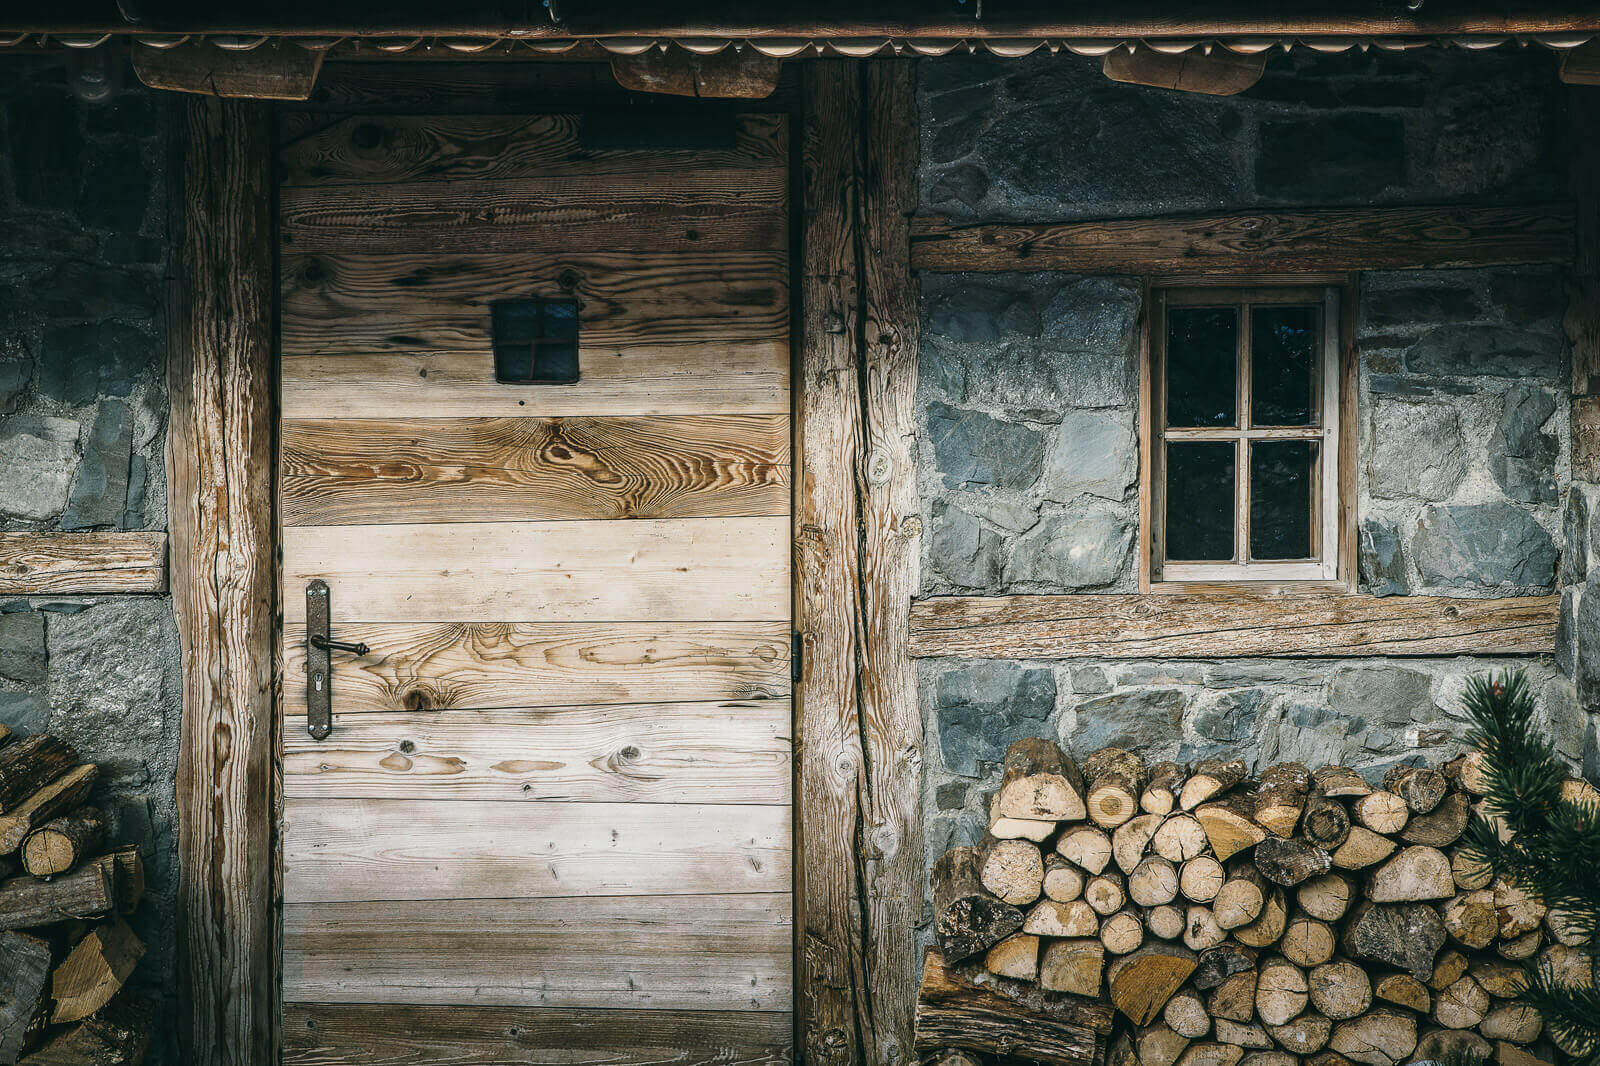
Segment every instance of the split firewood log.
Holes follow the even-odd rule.
[[[143,945],[127,925],[119,920],[98,927],[81,940],[52,974],[51,994],[54,1004],[51,1019],[53,1025],[78,1021],[103,1008],[121,989],[144,952]]]
[[[1332,958],[1337,943],[1333,927],[1325,922],[1302,913],[1291,917],[1279,945],[1284,957],[1296,965],[1308,969],[1321,965]]]
[[[1343,844],[1349,835],[1351,827],[1350,813],[1342,800],[1329,796],[1320,786],[1312,788],[1307,798],[1302,823],[1303,835],[1308,842],[1324,850],[1332,850]]]
[[[1211,1032],[1211,1018],[1199,993],[1191,988],[1184,988],[1173,994],[1163,1009],[1163,1020],[1172,1031],[1190,1040],[1203,1038]]]
[[[24,1059],[26,1066],[140,1066],[147,1051],[153,1024],[153,1012],[150,1006],[127,995],[120,995],[99,1011],[59,1033]]]
[[[1191,811],[1201,804],[1232,789],[1245,780],[1248,775],[1248,767],[1242,759],[1227,761],[1211,758],[1198,762],[1181,790],[1179,806],[1186,811]]]
[[[1478,1030],[1486,1039],[1517,1044],[1528,1044],[1538,1039],[1543,1030],[1543,1017],[1534,1007],[1521,1003],[1513,1003],[1491,1007],[1478,1026]]]
[[[1267,836],[1267,831],[1253,821],[1251,806],[1246,797],[1237,795],[1214,803],[1208,803],[1196,809],[1194,815],[1219,862],[1226,861],[1236,854],[1257,845]]]
[[[1141,861],[1156,831],[1162,823],[1164,816],[1156,814],[1144,814],[1133,817],[1117,827],[1112,835],[1113,858],[1124,873],[1131,874]]]
[[[1105,748],[1094,753],[1085,761],[1084,772],[1088,785],[1086,805],[1089,819],[1102,827],[1113,828],[1122,824],[1138,813],[1140,797],[1145,787],[1147,772],[1143,759],[1134,753],[1118,748]]]
[[[1311,775],[1304,765],[1296,762],[1273,765],[1261,773],[1256,789],[1254,818],[1257,823],[1280,837],[1288,837],[1294,834],[1306,805],[1307,795],[1311,785]]]
[[[1057,902],[1070,902],[1081,897],[1085,881],[1084,873],[1057,854],[1044,855],[1044,875],[1042,883],[1042,891],[1046,897]]]
[[[1225,882],[1226,876],[1223,866],[1215,859],[1208,855],[1202,855],[1184,862],[1179,872],[1179,889],[1184,898],[1196,903],[1210,903],[1215,898]]]
[[[1578,946],[1587,944],[1589,935],[1583,924],[1575,919],[1574,915],[1560,907],[1552,907],[1547,910],[1544,921],[1545,930],[1554,942],[1568,946]]]
[[[1271,1027],[1284,1025],[1301,1015],[1309,1004],[1309,986],[1305,972],[1282,957],[1273,956],[1263,961],[1257,977],[1256,1010],[1262,1021]]]
[[[1327,873],[1331,867],[1331,861],[1328,853],[1302,840],[1269,837],[1256,846],[1253,855],[1255,865],[1266,879],[1286,888],[1295,886],[1311,878]]]
[[[1482,796],[1487,793],[1489,784],[1485,755],[1480,751],[1474,750],[1460,755],[1441,766],[1440,771],[1452,786],[1474,796]]]
[[[930,1056],[923,1059],[923,1066],[988,1066],[988,1060],[984,1058],[978,1053],[962,1049],[946,1048],[935,1052]]]
[[[1125,909],[1109,917],[1102,923],[1099,933],[1099,938],[1109,955],[1126,955],[1142,946],[1144,939],[1144,925],[1138,912],[1130,909]]]
[[[1439,991],[1435,998],[1431,1016],[1436,1023],[1446,1028],[1465,1029],[1476,1027],[1483,1021],[1490,1008],[1490,996],[1468,975],[1464,975]]]
[[[39,733],[0,748],[0,814],[12,811],[30,796],[70,769],[76,760],[76,754],[68,744],[51,734]]]
[[[1108,916],[1122,909],[1127,901],[1125,882],[1119,873],[1109,870],[1092,877],[1086,882],[1083,898],[1094,911],[1103,917]]]
[[[1019,818],[1006,815],[1000,811],[999,792],[990,794],[989,805],[988,835],[998,839],[1023,839],[1039,843],[1049,837],[1057,828],[1056,821]]]
[[[58,922],[66,918],[87,918],[111,913],[119,909],[118,865],[115,856],[105,856],[84,864],[69,874],[47,881],[24,875],[0,884],[0,929],[27,929]]]
[[[1192,1043],[1179,1059],[1178,1066],[1238,1066],[1244,1055],[1244,1049],[1239,1046],[1212,1041]]]
[[[1220,944],[1226,939],[1227,933],[1218,926],[1210,909],[1200,905],[1190,905],[1185,912],[1185,929],[1183,939],[1186,946],[1194,951],[1202,951]]]
[[[1039,901],[1028,913],[1021,928],[1023,932],[1039,936],[1063,938],[1097,937],[1100,927],[1100,916],[1082,899],[1062,903],[1047,899]]]
[[[1046,946],[1040,965],[1039,982],[1045,989],[1089,997],[1100,995],[1105,952],[1104,945],[1096,938],[1054,940]]]
[[[1164,761],[1150,766],[1145,787],[1140,797],[1140,808],[1148,813],[1168,815],[1175,809],[1187,772],[1185,768],[1174,762]]]
[[[1549,945],[1540,954],[1540,965],[1549,970],[1554,980],[1575,988],[1586,988],[1593,987],[1595,979],[1592,963],[1585,949],[1559,945]]]
[[[1409,974],[1399,973],[1391,973],[1379,978],[1374,984],[1374,995],[1377,999],[1413,1010],[1420,1014],[1427,1014],[1432,1008],[1432,997],[1429,989],[1419,980]]]
[[[1357,823],[1375,832],[1388,835],[1398,833],[1405,827],[1411,812],[1405,800],[1397,794],[1379,789],[1355,800],[1351,808]]]
[[[1296,888],[1296,899],[1300,908],[1312,917],[1331,922],[1342,918],[1348,911],[1356,896],[1356,890],[1350,878],[1337,870],[1308,880]]]
[[[1318,768],[1312,776],[1316,785],[1327,797],[1342,798],[1365,796],[1372,789],[1361,774],[1348,766],[1338,765],[1329,765]]]
[[[1360,1016],[1371,1006],[1373,995],[1370,979],[1362,967],[1347,959],[1338,959],[1311,968],[1308,973],[1309,999],[1318,1011],[1336,1022]]]
[[[1434,907],[1421,903],[1379,905],[1367,900],[1357,905],[1345,923],[1341,943],[1344,952],[1354,958],[1406,971],[1423,980],[1427,980],[1434,971],[1436,959],[1445,942],[1446,934],[1438,912]]]
[[[1421,845],[1405,847],[1373,871],[1368,878],[1366,897],[1375,903],[1410,902],[1452,898],[1455,893],[1455,884],[1448,858],[1438,849]]]
[[[1185,918],[1182,910],[1170,904],[1155,906],[1148,910],[1145,915],[1146,928],[1157,938],[1170,940],[1182,937],[1185,926]]]
[[[1000,812],[1008,816],[1035,820],[1078,821],[1085,817],[1083,779],[1075,762],[1053,742],[1045,738],[1027,737],[1014,742],[1007,750],[999,795]]]
[[[1231,930],[1251,922],[1258,918],[1265,903],[1266,883],[1252,862],[1236,860],[1228,866],[1226,880],[1216,893],[1211,905],[1216,922],[1223,930]]]
[[[1440,912],[1447,935],[1466,948],[1478,951],[1488,947],[1498,935],[1498,920],[1494,892],[1488,888],[1459,894],[1442,906]]]
[[[1458,889],[1465,891],[1477,890],[1491,885],[1494,870],[1488,864],[1464,849],[1457,849],[1451,855],[1451,863],[1452,875]]]
[[[1522,936],[1511,939],[1502,939],[1496,942],[1494,950],[1501,958],[1520,961],[1533,957],[1539,950],[1543,943],[1543,929],[1537,929]]]
[[[1418,1041],[1416,1019],[1408,1013],[1380,1008],[1361,1017],[1336,1024],[1329,1038],[1328,1048],[1352,1061],[1369,1066],[1396,1066],[1410,1061]]]
[[[996,898],[983,887],[979,875],[980,866],[978,849],[974,847],[957,847],[947,852],[936,862],[932,877],[936,935],[944,958],[953,963],[984,951],[1021,928],[1024,916],[1019,909]]]
[[[1152,847],[1157,854],[1176,864],[1180,864],[1200,855],[1205,851],[1209,843],[1206,831],[1197,819],[1189,815],[1177,815],[1168,818],[1158,827],[1152,838]]]
[[[0,817],[0,855],[11,854],[18,850],[29,833],[50,820],[79,806],[86,800],[99,772],[94,764],[85,764],[68,770],[23,799]]]
[[[1481,958],[1469,962],[1468,972],[1479,985],[1493,997],[1501,999],[1515,998],[1522,992],[1524,981],[1523,968],[1498,959]]]
[[[1037,980],[1039,971],[1040,937],[1024,932],[1013,934],[987,950],[984,961],[986,970],[998,976],[1027,981]]]
[[[1498,936],[1503,939],[1515,939],[1539,928],[1543,922],[1546,914],[1546,908],[1537,898],[1520,886],[1504,878],[1496,878],[1491,884],[1498,921]]]
[[[924,1002],[932,1000],[949,1003],[960,1001],[979,1009],[987,1002],[1000,1009],[1001,1000],[1005,1001],[1003,1012],[1010,1013],[1021,1007],[1016,1019],[1026,1024],[1039,1020],[1067,1023],[1103,1037],[1111,1033],[1115,1018],[1114,1008],[1108,1003],[1044,989],[1038,983],[1014,980],[990,973],[976,957],[947,967],[935,948],[925,952],[924,981],[919,998]]]
[[[1470,964],[1466,956],[1460,952],[1453,949],[1448,949],[1441,952],[1435,960],[1433,971],[1427,982],[1428,986],[1435,992],[1440,992],[1464,976]]]
[[[1273,1048],[1273,1042],[1262,1027],[1251,1022],[1241,1022],[1237,1020],[1219,1016],[1214,1019],[1214,1034],[1218,1042],[1255,1050],[1267,1050]]]
[[[1102,830],[1089,825],[1067,829],[1058,839],[1056,845],[1056,852],[1091,875],[1101,873],[1111,861],[1113,853],[1111,838]]]
[[[1163,1019],[1138,1029],[1135,1034],[1134,1044],[1140,1066],[1173,1066],[1190,1043],[1190,1039],[1174,1031]]]
[[[1239,942],[1253,948],[1264,948],[1278,941],[1285,932],[1288,914],[1287,897],[1282,889],[1275,885],[1268,889],[1261,914],[1255,921],[1235,929],[1232,935]]]
[[[1552,1056],[1546,1053],[1541,1056],[1532,1049],[1499,1040],[1493,1046],[1493,1060],[1496,1066],[1552,1066]]]
[[[1159,856],[1153,855],[1146,858],[1133,870],[1128,879],[1127,891],[1130,898],[1141,907],[1149,908],[1172,902],[1179,893],[1179,873],[1172,863]]]
[[[1398,765],[1389,769],[1383,778],[1385,789],[1402,796],[1413,814],[1426,814],[1433,810],[1443,799],[1448,789],[1448,783],[1442,774],[1429,768],[1405,765]]]
[[[1053,1066],[1087,1066],[1099,1060],[1105,1044],[1100,1037],[1110,1033],[1110,1014],[1101,1006],[1072,997],[1055,995],[1034,985],[991,975],[981,968],[963,969],[960,977],[948,967],[937,951],[926,952],[915,1022],[915,1048],[922,1053],[952,1048],[989,1053],[1002,1041],[1010,1053]]]
[[[1198,989],[1205,991],[1216,987],[1236,974],[1256,969],[1257,956],[1254,951],[1229,942],[1225,942],[1200,952],[1197,967],[1190,981]]]
[[[1401,839],[1407,843],[1442,848],[1455,843],[1464,833],[1469,820],[1470,806],[1464,793],[1456,792],[1448,795],[1429,813],[1412,816],[1399,834]]]
[[[1479,1035],[1471,1031],[1446,1029],[1431,1027],[1421,1032],[1417,1046],[1413,1053],[1413,1061],[1430,1061],[1441,1062],[1453,1060],[1459,1061],[1486,1061],[1493,1051],[1493,1046]]]
[[[1324,1048],[1331,1034],[1332,1020],[1312,1010],[1307,1010],[1290,1021],[1279,1026],[1269,1026],[1269,1032],[1282,1048],[1293,1054],[1305,1056],[1314,1054]]]
[[[1114,960],[1107,968],[1107,981],[1113,1005],[1136,1025],[1148,1025],[1163,1009],[1168,1001],[1183,985],[1196,968],[1197,958],[1194,953],[1179,945],[1159,941],[1146,944],[1137,951]]]
[[[1248,1023],[1254,1019],[1256,1008],[1257,974],[1253,969],[1231,975],[1213,989],[1206,997],[1207,1009],[1212,1016],[1214,1025],[1224,1020],[1240,1023]],[[1230,1043],[1235,1041],[1223,1040]]]
[[[1105,1059],[1105,1066],[1139,1066],[1131,1035],[1126,1028],[1119,1028],[1112,1036],[1106,1046]]]
[[[1298,1056],[1279,1050],[1248,1051],[1241,1061],[1240,1066],[1299,1066]]]
[[[1361,870],[1386,860],[1397,850],[1398,845],[1391,839],[1361,826],[1352,826],[1345,842],[1331,853],[1330,860],[1334,867],[1349,870]]]
[[[100,848],[104,839],[104,821],[98,809],[86,805],[67,815],[53,819],[31,833],[25,838],[21,852],[22,865],[28,873],[37,877],[51,877],[69,872],[88,856]]]
[[[1043,857],[1038,846],[1029,841],[1016,839],[1000,840],[986,836],[979,846],[979,879],[984,888],[1004,902],[1016,906],[1027,905],[1041,896],[1044,871]]]
[[[48,997],[52,958],[50,946],[46,940],[22,933],[0,931],[0,1062],[14,1062],[42,1031],[44,1020],[48,1018]]]

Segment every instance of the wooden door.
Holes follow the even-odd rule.
[[[786,1060],[791,1039],[790,387],[787,127],[782,116],[737,116],[725,145],[695,149],[585,147],[582,116],[410,118],[285,116],[280,127],[282,652],[284,1058],[290,1063],[759,1062]],[[580,303],[580,382],[569,386],[496,384],[490,334],[490,300],[574,295]],[[306,733],[305,588],[317,577],[329,584],[333,640],[366,642],[369,655],[334,654],[332,735],[319,743]]]

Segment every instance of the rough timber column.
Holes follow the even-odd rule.
[[[1561,661],[1568,655],[1580,705],[1592,716],[1585,770],[1593,774],[1600,709],[1600,555],[1593,550],[1600,541],[1600,515],[1594,512],[1600,500],[1600,187],[1600,87],[1578,85],[1571,88],[1572,138],[1571,186],[1575,208],[1575,255],[1569,282],[1569,302],[1565,323],[1572,357],[1572,475],[1565,526],[1566,534],[1560,584],[1567,587],[1563,593]]]
[[[920,519],[912,457],[918,323],[909,265],[908,215],[914,199],[916,123],[912,67],[890,59],[863,64],[828,60],[807,64],[803,244],[799,500],[796,521],[799,621],[805,647],[797,739],[802,754],[798,795],[799,1039],[804,1062],[909,1064],[916,978],[913,930],[921,910],[922,847],[920,817],[921,729],[908,646],[908,610],[916,579]]]
[[[194,1066],[269,1066],[277,1061],[276,949],[273,914],[273,712],[275,581],[273,546],[273,369],[271,288],[270,111],[261,103],[198,98],[187,101],[182,130],[182,193],[173,211],[178,267],[169,296],[169,383],[171,404],[168,449],[172,590],[183,654],[183,718],[178,772],[179,896],[183,1061]]]

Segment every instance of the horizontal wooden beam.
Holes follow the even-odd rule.
[[[1043,270],[1139,275],[1185,274],[1197,271],[1243,273],[1294,271],[1340,272],[1375,269],[1432,269],[1530,263],[1568,263],[1573,258],[1573,208],[1566,202],[1507,207],[1420,207],[1318,210],[1056,223],[954,226],[938,216],[913,220],[912,268],[935,272],[979,272]]]
[[[0,532],[0,594],[15,595],[58,594],[114,594],[161,593],[167,590],[167,533],[159,531],[127,532]]]
[[[1553,596],[1482,599],[1306,593],[1256,597],[1220,594],[1154,594],[1136,595],[1074,595],[930,598],[913,603],[911,615],[912,656],[1023,659],[1132,658],[1314,657],[1537,654],[1553,652],[1558,600]]]

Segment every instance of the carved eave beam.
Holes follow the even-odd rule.
[[[765,56],[750,48],[727,48],[708,54],[701,54],[675,46],[670,48],[652,47],[633,55],[617,55],[610,58],[613,74],[620,86],[631,91],[700,98],[739,99],[766,99],[776,90],[781,70],[781,60]]]
[[[323,61],[323,52],[285,43],[265,44],[246,50],[234,50],[203,42],[189,41],[168,48],[135,47],[131,54],[133,68],[142,83],[151,88],[228,98],[295,101],[309,100]]]

